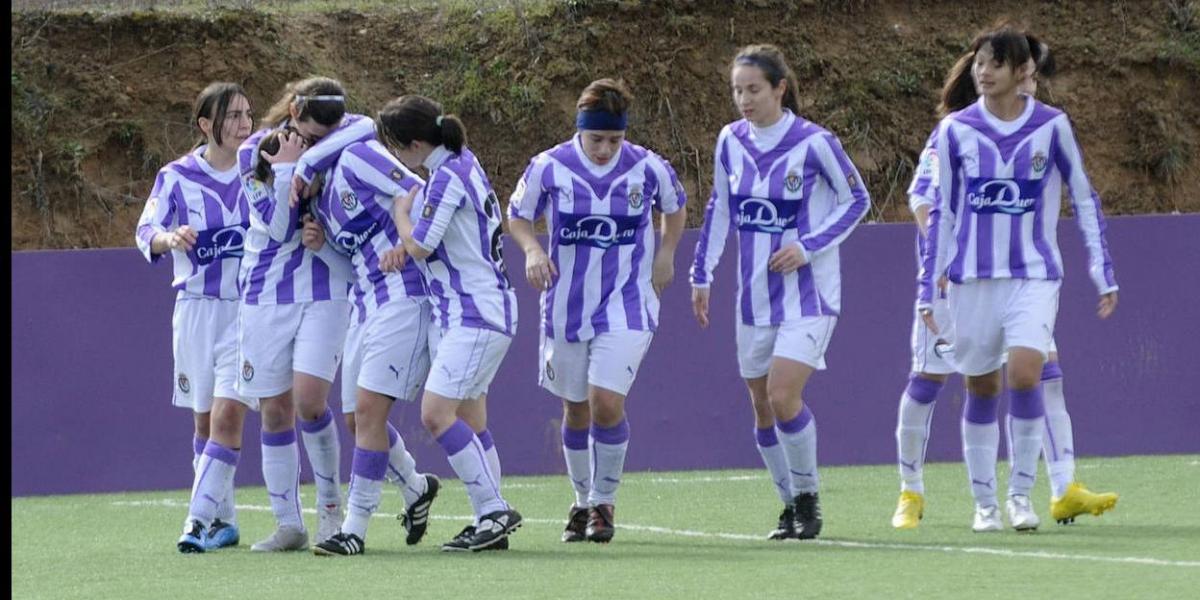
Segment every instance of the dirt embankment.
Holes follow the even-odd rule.
[[[1094,183],[1110,214],[1200,211],[1200,16],[1194,2],[1012,2],[936,3],[880,2],[678,1],[674,2],[576,0],[527,8],[521,16],[509,10],[472,11],[460,6],[437,11],[364,14],[351,11],[286,17],[242,10],[193,15],[141,12],[117,14],[15,13],[12,26],[12,249],[127,246],[158,167],[188,150],[195,137],[188,124],[193,97],[211,80],[242,81],[258,114],[264,113],[287,81],[315,73],[338,77],[349,87],[351,110],[371,114],[388,99],[402,93],[422,93],[440,100],[465,119],[473,148],[485,164],[499,195],[506,199],[530,156],[572,134],[575,97],[590,80],[610,75],[625,78],[637,96],[630,138],[669,157],[683,179],[691,201],[689,224],[698,225],[711,174],[712,145],[721,125],[736,118],[728,92],[727,64],[738,45],[767,41],[782,46],[799,76],[803,113],[837,133],[864,175],[875,203],[869,219],[882,221],[906,219],[904,192],[923,141],[935,122],[933,110],[943,74],[976,31],[1003,14],[1021,19],[1053,45],[1061,73],[1040,91],[1043,99],[1066,109],[1073,118]]]

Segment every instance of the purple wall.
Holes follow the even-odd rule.
[[[191,413],[170,406],[171,368],[169,264],[147,265],[133,249],[13,253],[12,494],[21,495],[183,488],[190,485]],[[1068,277],[1062,292],[1057,333],[1079,453],[1085,455],[1200,452],[1200,371],[1196,367],[1200,340],[1200,215],[1111,218],[1108,235],[1122,288],[1118,313],[1103,323],[1095,317],[1096,294],[1084,272],[1084,251],[1073,221],[1059,227]],[[677,256],[677,279],[663,300],[660,335],[654,341],[628,403],[633,439],[628,469],[694,469],[762,466],[751,437],[752,415],[734,358],[732,244],[717,274],[710,329],[702,332],[691,317],[686,273],[697,232],[688,231]],[[892,463],[896,404],[906,379],[914,273],[911,224],[861,226],[843,247],[844,310],[827,357],[829,369],[813,378],[805,394],[819,422],[822,464]],[[507,256],[521,302],[521,329],[491,390],[491,426],[508,474],[563,473],[559,447],[560,403],[536,386],[536,298],[523,280],[523,256],[509,243]],[[929,448],[930,460],[959,460],[958,417],[962,400],[961,386],[953,382],[942,395]],[[448,474],[445,456],[420,427],[416,405],[400,405],[392,413],[422,469]],[[257,416],[248,419],[239,484],[261,483]],[[343,477],[347,477],[351,444],[343,427]]]

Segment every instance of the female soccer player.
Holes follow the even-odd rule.
[[[816,454],[816,422],[801,393],[813,371],[825,369],[824,355],[840,312],[839,247],[867,211],[871,200],[861,178],[834,134],[798,115],[797,81],[778,47],[754,44],[740,49],[731,66],[731,86],[735,105],[744,118],[724,127],[718,136],[714,160],[714,184],[691,271],[693,311],[701,327],[708,327],[709,288],[728,233],[736,228],[739,253],[737,347],[739,368],[749,390],[755,413],[757,445],[785,507],[768,539],[814,539],[822,529]]]
[[[563,451],[575,496],[561,541],[609,542],[614,534],[614,504],[624,465],[630,432],[623,404],[657,327],[660,293],[674,277],[674,254],[686,219],[685,195],[672,166],[654,152],[626,141],[627,113],[633,97],[623,84],[608,78],[589,83],[577,101],[576,133],[573,138],[533,157],[509,202],[511,234],[526,254],[526,276],[531,285],[542,292],[542,317],[539,384],[563,400]],[[545,215],[550,233],[549,256],[534,236],[533,222]],[[656,244],[652,207],[662,212],[662,240]]]
[[[462,122],[452,115],[444,115],[440,104],[422,96],[403,96],[388,103],[379,113],[379,135],[402,162],[412,168],[422,165],[429,171],[429,181],[418,197],[415,188],[396,204],[393,213],[402,244],[388,258],[390,268],[405,262],[405,254],[421,265],[433,297],[436,344],[422,402],[422,422],[446,452],[453,469],[465,485],[475,513],[475,523],[441,547],[443,551],[475,551],[507,546],[507,536],[521,525],[522,516],[501,497],[497,474],[491,469],[483,443],[461,413],[463,401],[481,402],[510,344],[517,325],[517,301],[505,273],[500,244],[502,217],[495,194],[480,163],[465,145],[466,135]]]
[[[237,277],[249,221],[248,206],[239,186],[236,153],[237,146],[250,135],[252,120],[249,100],[240,85],[233,83],[213,83],[202,91],[195,102],[192,121],[204,137],[190,153],[160,169],[136,231],[136,244],[151,264],[169,252],[173,259],[175,276],[172,284],[177,293],[172,323],[176,389],[172,404],[194,410],[194,492],[184,532],[177,545],[180,552],[190,553],[237,544],[240,538],[234,513],[232,475],[240,445],[243,410],[235,385],[237,374],[236,326],[239,293]]]
[[[935,321],[944,328],[940,335],[932,335],[915,309],[912,337],[913,371],[900,403],[896,435],[901,483],[901,495],[891,522],[898,529],[916,528],[923,514],[924,504],[923,468],[931,418],[937,396],[947,377],[954,369],[937,345],[939,340],[952,340],[952,333],[948,328],[947,301],[938,294],[934,296],[933,310]],[[1086,512],[1101,514],[1115,505],[1118,498],[1114,493],[1093,493],[1074,479],[1073,435],[1062,392],[1062,374],[1052,338],[1047,362],[1043,368],[1042,383],[1047,429],[1042,451],[1051,479],[1052,492],[1051,513],[1056,520],[1065,523]],[[935,135],[931,135],[921,154],[919,165],[909,189],[909,204],[918,226],[917,247],[919,256],[923,253],[930,209],[937,200]],[[960,58],[947,80],[971,84],[946,95],[941,110],[941,117],[967,107],[978,99],[973,82],[961,75],[970,70],[974,55],[969,53]],[[1054,59],[1047,45],[1031,35],[1027,35],[1036,75],[1024,79],[1020,93],[1035,97],[1038,78],[1053,76],[1055,68]]]
[[[384,481],[393,476],[400,485],[407,506],[404,518],[408,545],[419,543],[427,528],[428,511],[441,485],[434,475],[418,473],[412,456],[406,451],[404,441],[386,419],[394,400],[414,401],[429,369],[427,341],[430,313],[425,282],[415,264],[385,271],[382,259],[401,242],[390,214],[395,198],[424,184],[420,179],[395,159],[380,142],[373,139],[345,146],[319,198],[313,203],[313,210],[328,232],[326,237],[338,251],[349,256],[355,275],[350,328],[346,338],[343,372],[343,410],[354,411],[355,446],[347,512],[338,533],[313,547],[315,555],[348,556],[364,553],[368,523],[379,504]],[[305,231],[319,232],[316,222],[308,222]]]
[[[932,335],[940,335],[932,311],[934,289],[946,289],[954,338],[954,367],[967,377],[968,396],[963,419],[964,456],[976,505],[973,529],[983,531],[1002,529],[996,495],[995,465],[998,442],[997,407],[1001,384],[1000,369],[1007,356],[1011,469],[1006,510],[1010,524],[1019,531],[1036,529],[1040,522],[1029,500],[1046,425],[1041,383],[1045,359],[1050,350],[1063,268],[1055,237],[1063,181],[1067,183],[1090,256],[1090,274],[1100,293],[1099,316],[1106,319],[1116,308],[1117,289],[1104,235],[1105,226],[1098,198],[1088,180],[1071,126],[1066,114],[1020,93],[1022,82],[1035,74],[1028,37],[1010,26],[1002,26],[977,36],[971,46],[971,68],[948,81],[943,96],[973,84],[981,97],[973,104],[942,119],[936,134],[938,200],[931,212],[917,307]]]

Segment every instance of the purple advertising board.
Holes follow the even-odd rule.
[[[149,265],[132,249],[16,252],[12,253],[12,492],[13,496],[185,488],[191,484],[191,412],[171,406],[172,374],[170,264]],[[1200,368],[1200,214],[1109,218],[1108,238],[1121,290],[1117,314],[1103,322],[1096,317],[1096,293],[1085,273],[1086,256],[1074,221],[1060,222],[1060,241],[1067,272],[1055,331],[1080,456],[1200,452]],[[730,243],[712,287],[711,326],[702,331],[692,317],[686,276],[698,232],[687,231],[676,256],[676,281],[663,295],[660,328],[627,401],[632,433],[627,470],[687,470],[762,466],[752,436],[753,419],[745,387],[737,372],[734,345],[735,248]],[[913,226],[909,224],[862,225],[842,246],[843,308],[827,357],[828,369],[813,376],[804,394],[819,423],[821,465],[893,463],[896,407],[907,377],[915,275]],[[561,403],[537,386],[537,298],[523,279],[523,257],[510,242],[506,256],[520,302],[520,329],[489,392],[490,426],[507,474],[564,473],[560,445]],[[941,395],[928,451],[930,461],[960,460],[958,424],[963,394],[956,378]],[[422,470],[450,474],[444,453],[420,426],[418,406],[401,403],[391,414]],[[261,485],[258,417],[247,418],[238,484]],[[348,477],[352,441],[342,427],[343,479]],[[340,412],[339,387],[335,384],[330,404]]]

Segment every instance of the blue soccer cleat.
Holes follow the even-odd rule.
[[[177,549],[182,553],[204,553],[207,548],[207,533],[204,527],[199,521],[193,520],[187,526],[187,528],[177,542]]]
[[[216,519],[207,532],[206,550],[216,550],[222,548],[236,546],[240,543],[240,532],[236,524],[229,523]]]

